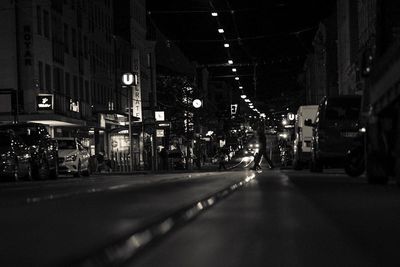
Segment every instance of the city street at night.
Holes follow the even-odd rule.
[[[323,174],[311,174],[307,171],[277,170],[263,170],[257,173],[242,169],[222,172],[181,173],[154,175],[97,176],[89,179],[62,179],[57,181],[3,185],[1,192],[1,213],[5,215],[0,224],[3,248],[0,257],[3,266],[83,266],[90,264],[101,266],[127,259],[127,266],[351,266],[398,266],[396,246],[400,220],[399,212],[400,200],[399,189],[392,183],[379,187],[368,185],[364,177],[350,178],[340,170],[332,169]],[[128,257],[122,253],[124,246],[116,247],[117,243],[147,229],[158,220],[172,218],[176,212],[213,196],[218,192],[248,179],[246,183],[232,191],[193,219],[176,221],[180,225],[149,241],[145,246]],[[107,258],[102,255],[106,249],[115,247]]]
[[[167,0],[0,0],[0,267],[340,267],[347,266],[400,267],[400,0]]]

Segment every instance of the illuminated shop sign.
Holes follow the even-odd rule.
[[[122,81],[123,85],[130,86],[130,85],[137,86],[138,84],[138,74],[136,73],[126,73],[122,75]]]
[[[155,111],[155,120],[158,121],[164,121],[165,119],[165,115],[164,111]]]
[[[73,101],[71,98],[70,100],[70,111],[79,113],[79,101]]]
[[[231,104],[231,115],[235,115],[237,112],[238,104]]]
[[[133,103],[132,107],[133,111],[133,116],[138,117],[140,122],[142,121],[142,111],[141,94],[141,90],[140,86],[135,86],[131,89],[133,90],[133,95],[132,99]]]
[[[156,137],[164,137],[165,136],[164,131],[164,129],[156,129]]]
[[[53,110],[54,108],[53,99],[53,95],[51,94],[41,94],[37,95],[37,110],[40,111],[46,111]]]

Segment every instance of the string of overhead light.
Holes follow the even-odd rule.
[[[244,89],[241,83],[240,78],[238,73],[241,66],[240,64],[234,64],[231,53],[230,48],[230,44],[233,42],[238,42],[239,44],[244,40],[252,40],[271,37],[275,37],[281,35],[295,34],[296,36],[302,32],[310,30],[309,28],[294,32],[277,34],[271,35],[266,35],[250,37],[240,38],[235,19],[234,14],[237,10],[233,10],[230,6],[228,1],[227,4],[230,9],[224,10],[219,10],[215,8],[211,0],[209,2],[211,9],[211,16],[215,18],[218,27],[217,29],[218,33],[222,36],[222,40],[169,40],[166,42],[178,42],[182,41],[195,42],[222,42],[225,49],[226,47],[227,57],[228,57],[227,62],[222,65],[230,66],[234,78],[238,85],[241,94],[241,99],[248,105],[249,109],[261,116],[266,114],[260,112],[254,105],[250,99],[244,94]],[[219,13],[230,13],[233,17],[237,38],[230,39],[226,38],[225,31],[219,19]],[[192,11],[188,10],[182,10],[178,11],[149,11],[147,15],[166,13],[164,14],[181,13],[203,13],[206,11],[200,10],[196,10]]]
[[[318,27],[310,27],[295,31],[283,33],[279,33],[267,35],[261,35],[244,37],[240,37],[227,39],[223,40],[205,39],[172,39],[168,41],[177,42],[192,42],[207,43],[228,41],[231,42],[239,42],[253,40],[263,39],[272,38],[291,35],[297,36],[302,33],[313,30],[314,30]],[[214,12],[218,15],[220,13]]]
[[[199,9],[199,10],[158,10],[153,10],[146,12],[150,15],[155,14],[184,14],[209,13],[209,10],[203,10]],[[228,9],[223,9],[215,10],[215,12],[220,13],[245,12],[257,10],[254,8],[245,8],[243,9],[234,9],[236,10]]]
[[[240,78],[238,74],[238,69],[237,67],[233,67],[234,62],[231,56],[230,49],[230,43],[227,39],[224,33],[225,33],[224,29],[218,17],[218,13],[212,3],[212,1],[209,1],[212,10],[211,12],[211,16],[215,18],[218,26],[217,32],[220,33],[223,39],[223,45],[227,50],[228,58],[227,62],[228,66],[232,66],[231,68],[234,78],[238,85],[238,90],[239,88],[241,95],[240,93],[241,98],[251,111],[255,112],[256,113],[261,116],[261,112],[257,109],[249,98],[244,94],[244,90],[243,86],[240,81]]]

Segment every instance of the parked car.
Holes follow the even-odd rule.
[[[28,180],[32,180],[32,166],[30,150],[28,146],[17,136],[15,134],[12,130],[0,130],[0,179],[2,180],[6,178],[8,180],[18,181],[21,178]]]
[[[324,97],[319,105],[315,121],[314,123],[310,120],[305,120],[305,126],[313,126],[313,135],[311,147],[311,162],[310,171],[322,171],[324,166],[337,166],[343,165],[346,153],[351,148],[352,144],[359,135],[359,122],[361,103],[361,97],[353,95],[349,96]]]
[[[29,147],[31,158],[32,170],[32,176],[34,180],[57,179],[58,175],[57,152],[57,144],[55,140],[51,138],[44,124],[30,123],[18,123],[16,124],[0,125],[0,130],[11,130]]]
[[[90,155],[87,149],[81,144],[77,138],[71,138],[66,137],[62,138],[56,138],[58,145],[58,152],[59,174],[72,174],[76,177],[80,177],[81,175],[88,176],[90,175]]]

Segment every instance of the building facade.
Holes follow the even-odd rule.
[[[313,40],[313,53],[309,54],[305,62],[305,76],[306,98],[306,104],[318,104],[324,96],[331,96],[338,95],[338,71],[337,58],[338,54],[337,47],[337,34],[336,13],[334,13],[320,23]]]
[[[120,15],[115,7],[123,7],[122,3],[115,4],[113,0],[17,0],[0,2],[1,30],[4,34],[0,43],[0,64],[9,67],[0,69],[0,121],[4,123],[20,121],[38,122],[47,125],[52,137],[71,136],[81,138],[90,149],[92,154],[102,153],[115,161],[128,158],[127,153],[113,154],[113,147],[122,148],[111,139],[112,135],[127,126],[127,117],[129,102],[127,89],[122,87],[121,74],[129,72],[137,72],[140,78],[139,85],[131,91],[134,120],[141,122],[152,114],[151,109],[156,100],[154,42],[147,41],[146,30],[146,8],[144,0],[126,0],[128,6],[125,20],[119,21],[118,33],[113,20]],[[144,132],[142,123],[135,127],[135,138],[134,148],[137,168],[144,165]],[[125,148],[130,145],[124,142],[120,145]]]

